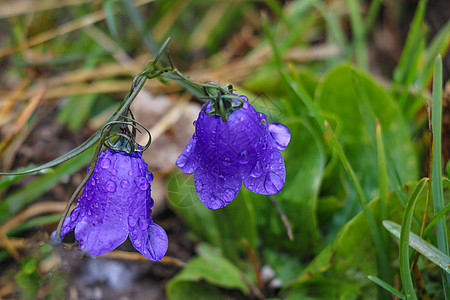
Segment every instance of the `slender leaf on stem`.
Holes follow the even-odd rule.
[[[450,275],[450,257],[442,252],[434,246],[424,240],[414,233],[410,232],[409,241],[409,246],[416,250],[429,260],[437,265],[444,271]],[[401,226],[391,221],[383,221],[384,227],[394,236],[398,239],[400,238]]]
[[[431,174],[431,189],[434,207],[434,215],[438,214],[445,206],[443,193],[442,174],[442,121],[442,60],[440,56],[438,56],[435,61],[433,81],[432,110],[431,120],[432,128],[432,151]],[[441,218],[436,224],[437,244],[438,249],[447,255],[449,254],[448,236],[445,218]],[[442,272],[442,278],[446,299],[449,299],[450,295],[450,278],[449,274]]]
[[[375,276],[369,275],[368,278],[370,280],[377,284],[389,292],[400,299],[406,299],[405,295],[403,295],[403,294],[388,283],[379,278]]]
[[[428,178],[422,178],[417,184],[411,194],[409,198],[403,215],[402,222],[400,237],[399,250],[400,272],[401,278],[405,293],[407,299],[417,299],[414,288],[410,272],[409,261],[409,244],[410,232],[414,209],[416,203],[419,198],[421,192],[425,186],[428,181]]]
[[[18,212],[26,205],[44,193],[60,181],[61,176],[66,175],[70,175],[86,165],[92,158],[92,151],[87,151],[70,162],[66,164],[56,167],[53,172],[41,176],[29,184],[4,198],[0,204],[0,223],[6,220],[10,216]]]
[[[154,78],[162,74],[167,71],[167,69],[159,70],[155,69],[156,62],[158,62],[156,58],[154,61],[148,63],[144,71],[137,75],[134,79],[129,93],[122,102],[119,107],[106,123],[117,121],[127,110],[145,84],[146,80]],[[96,133],[83,143],[77,147],[60,157],[36,167],[24,171],[7,173],[0,173],[0,175],[17,175],[33,173],[49,168],[53,167],[73,158],[82,153],[94,145],[100,138],[102,129],[99,129]],[[169,39],[168,38],[158,52],[157,58],[159,58],[162,52],[167,45]]]

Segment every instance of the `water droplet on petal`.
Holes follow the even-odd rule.
[[[120,184],[123,189],[126,189],[130,187],[130,182],[126,179],[125,179],[121,181],[121,184]]]
[[[76,220],[78,217],[80,212],[81,211],[77,208],[73,210],[71,214],[70,219],[72,222]]]
[[[149,184],[146,178],[144,177],[140,177],[136,178],[135,182],[139,189],[144,190],[144,191],[148,189]]]
[[[128,173],[129,176],[132,176],[133,174],[132,170],[129,170]]]
[[[249,160],[248,153],[246,150],[242,152],[241,152],[238,158],[238,162],[241,164],[247,164]]]
[[[130,205],[133,201],[133,198],[132,197],[128,197],[127,201]]]
[[[209,202],[209,208],[212,209],[217,209],[222,207],[223,205],[221,200],[213,196]]]
[[[107,181],[105,185],[105,189],[109,192],[115,192],[116,190],[116,183],[110,180],[108,181]]]
[[[199,191],[203,190],[204,185],[202,181],[199,180],[195,182],[195,186],[197,191]]]
[[[135,239],[137,240],[134,240],[134,244],[136,248],[137,246],[139,248],[141,245],[141,241],[139,239]]]
[[[224,157],[222,161],[223,165],[225,166],[229,166],[231,163],[231,159],[227,157]]]
[[[152,173],[151,172],[147,172],[146,176],[149,183],[151,183],[153,181],[154,177]]]
[[[183,168],[185,166],[187,161],[187,157],[184,155],[180,155],[177,159],[176,164],[179,168]]]
[[[117,175],[117,170],[115,169],[114,168],[111,172],[114,176]]]
[[[100,164],[101,168],[106,169],[108,169],[109,168],[111,164],[111,160],[107,158],[106,158],[102,160]]]
[[[92,211],[90,210],[88,210],[87,213],[89,216],[92,215]]]
[[[128,222],[129,226],[133,227],[137,224],[137,220],[133,215],[129,215],[128,220]]]
[[[262,169],[259,161],[258,161],[255,166],[252,170],[250,174],[251,177],[256,178],[260,177],[262,173]]]
[[[147,230],[148,226],[148,223],[142,215],[139,219],[139,220],[138,224],[140,229],[143,230]]]

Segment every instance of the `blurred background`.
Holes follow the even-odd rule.
[[[429,176],[430,150],[427,103],[431,98],[433,64],[439,53],[443,60],[443,83],[450,78],[450,3],[445,0],[300,0],[296,1],[132,0],[18,0],[0,2],[0,166],[2,172],[25,169],[53,160],[79,145],[102,127],[129,91],[133,79],[155,55],[166,38],[172,38],[167,51],[177,69],[194,80],[231,83],[239,94],[245,94],[257,109],[267,114],[269,122],[282,122],[290,128],[292,135],[291,145],[283,152],[287,168],[286,185],[281,193],[270,197],[253,194],[244,188],[230,205],[217,211],[210,211],[202,206],[195,193],[193,178],[178,171],[174,163],[194,132],[193,122],[197,117],[202,103],[174,81],[149,80],[131,107],[137,120],[150,129],[154,141],[143,157],[153,173],[152,196],[156,200],[152,218],[168,232],[169,246],[166,259],[159,263],[146,260],[127,241],[116,251],[94,259],[76,250],[55,250],[47,244],[49,235],[55,228],[68,199],[82,180],[93,154],[93,149],[38,175],[0,176],[0,298],[7,299],[345,299],[388,299],[389,295],[366,277],[374,274],[401,291],[397,242],[380,223],[385,219],[401,222],[405,201],[414,185],[422,176]],[[374,246],[365,214],[361,214],[360,197],[323,125],[327,119],[353,169],[381,233],[386,253]],[[417,294],[424,299],[443,299],[440,268],[419,255],[414,255]],[[443,89],[442,157],[444,167],[450,155],[450,89]],[[433,215],[423,192],[417,204],[412,230],[417,233]],[[382,143],[377,139],[377,123],[381,127]],[[380,259],[386,262],[387,268],[379,269]],[[437,239],[430,234],[427,240],[433,244]]]

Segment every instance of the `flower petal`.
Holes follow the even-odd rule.
[[[188,174],[192,174],[196,169],[198,164],[198,160],[196,158],[196,154],[194,154],[196,150],[196,146],[197,140],[196,135],[194,134],[186,146],[181,155],[177,158],[176,163],[176,164],[184,173]]]
[[[159,261],[166,253],[168,245],[168,240],[167,235],[164,230],[158,225],[154,223],[151,217],[151,208],[153,205],[153,200],[150,196],[150,186],[148,186],[147,192],[137,194],[132,200],[130,204],[130,213],[128,217],[129,233],[130,239],[134,247],[144,256],[153,261]]]
[[[113,250],[125,241],[128,235],[128,227],[127,220],[129,212],[130,200],[134,196],[140,192],[145,193],[139,188],[131,189],[130,176],[143,179],[145,182],[145,186],[149,186],[147,179],[143,176],[148,169],[139,154],[127,154],[123,152],[108,150],[100,158],[92,175],[86,184],[80,198],[78,207],[80,212],[78,218],[78,223],[75,228],[75,238],[80,242],[80,248],[85,248],[93,256],[97,256]]]
[[[226,172],[230,170],[220,166],[218,162],[214,160],[209,160],[210,164],[206,167],[201,165],[197,170],[194,177],[196,190],[200,199],[205,206],[211,210],[214,210],[225,206],[234,199],[239,191],[242,184],[242,179],[239,172]]]
[[[257,193],[267,195],[278,193],[282,190],[285,180],[285,167],[282,155],[275,149],[267,150],[258,155],[258,160],[250,172],[243,177],[243,181],[246,188],[251,191]]]
[[[168,247],[168,239],[166,233],[162,227],[154,223],[151,219],[146,221],[145,220],[145,227],[141,227],[137,228],[136,227],[130,228],[130,239],[134,247],[144,256],[150,260],[154,261],[158,261],[162,259],[166,252]],[[143,222],[141,226],[144,226]]]
[[[281,151],[285,150],[290,141],[291,137],[289,129],[284,125],[280,123],[271,123],[268,125],[268,129],[273,140],[275,141],[277,149]]]
[[[85,247],[88,252],[93,256],[97,256],[113,250],[125,241],[128,235],[128,227],[126,221],[128,213],[128,206],[125,201],[116,201],[119,199],[109,196],[111,197],[97,197],[94,204],[99,206],[95,208],[94,207],[88,208],[87,212],[76,226],[75,229],[75,237],[80,243],[80,248]]]

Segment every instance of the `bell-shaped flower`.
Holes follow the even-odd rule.
[[[266,195],[274,194],[281,191],[285,182],[285,169],[284,160],[280,152],[286,148],[290,141],[290,131],[285,125],[278,123],[272,123],[268,124],[266,115],[255,110],[245,96],[240,96],[243,103],[242,107],[231,112],[228,116],[228,121],[217,115],[210,115],[212,104],[204,105],[195,124],[195,132],[182,153],[177,159],[176,164],[184,173],[191,174],[195,172],[194,178],[196,190],[202,203],[211,210],[220,208],[231,202],[239,191],[243,182],[246,188],[253,192]]]
[[[78,205],[65,220],[61,232],[61,238],[74,229],[75,238],[79,241],[80,249],[85,249],[93,256],[98,256],[113,250],[125,241],[129,237],[134,247],[143,255],[153,261],[158,261],[165,255],[168,245],[167,235],[163,228],[153,222],[151,215],[153,204],[150,184],[153,179],[152,173],[148,171],[148,167],[139,152],[128,153],[120,151],[108,149],[100,153],[95,169],[85,185],[81,197],[77,200]]]

